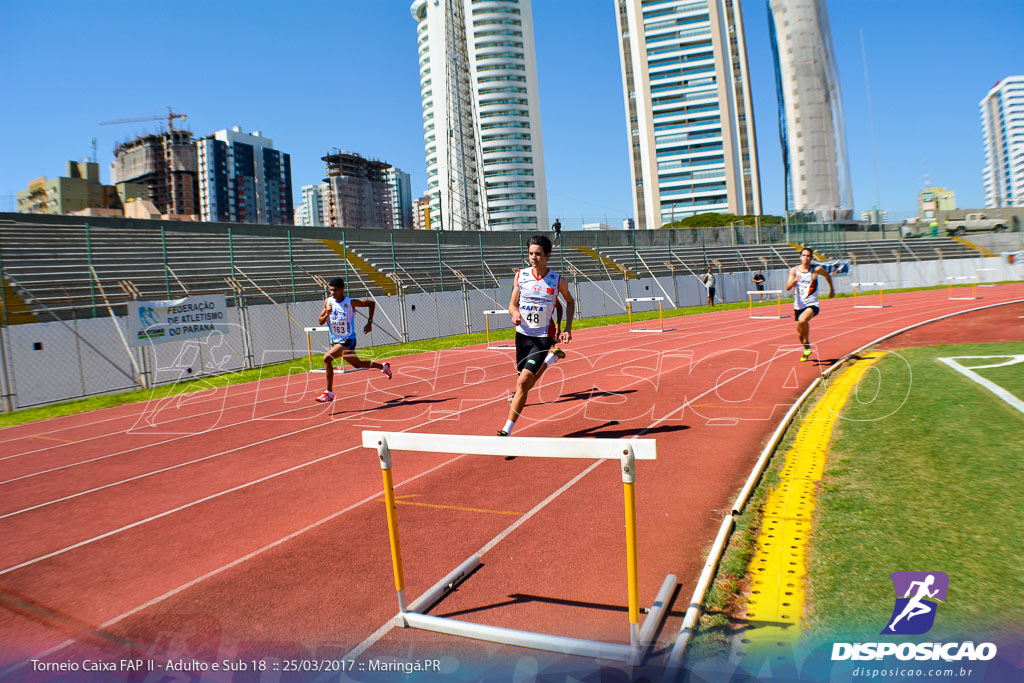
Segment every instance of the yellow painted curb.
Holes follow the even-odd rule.
[[[384,290],[387,296],[391,296],[397,294],[397,287],[394,281],[387,277],[363,259],[350,250],[348,250],[336,241],[326,240],[319,240],[324,244],[345,259],[354,267],[360,271],[367,277]]]
[[[614,261],[605,257],[594,249],[588,246],[575,246],[574,249],[588,256],[601,263],[612,270],[618,272],[625,272],[628,279],[639,279],[638,275],[629,269]]]
[[[952,236],[951,239],[966,246],[971,249],[978,252],[987,257],[994,257],[998,255],[981,246],[960,237]]]
[[[863,356],[834,381],[821,399],[803,419],[793,444],[786,453],[778,485],[769,495],[763,507],[763,521],[751,563],[751,592],[746,609],[748,627],[744,633],[741,656],[753,653],[762,658],[767,649],[789,653],[800,636],[800,621],[804,612],[807,547],[816,500],[816,487],[822,476],[834,422],[863,374],[884,353],[872,352]]]

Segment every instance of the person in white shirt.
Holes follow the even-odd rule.
[[[809,321],[819,313],[818,298],[818,287],[817,276],[823,276],[830,287],[829,298],[833,297],[835,293],[831,278],[826,269],[819,265],[812,265],[813,251],[806,246],[800,253],[801,264],[790,269],[786,290],[794,289],[794,314],[798,335],[803,348],[801,361],[808,361],[812,353],[809,341]]]
[[[369,309],[368,320],[363,330],[365,334],[371,332],[376,304],[373,300],[352,299],[344,295],[345,281],[341,278],[334,278],[328,282],[329,295],[318,317],[319,324],[323,325],[329,321],[329,332],[332,346],[323,356],[326,378],[326,390],[313,400],[322,403],[334,401],[333,384],[333,360],[340,357],[354,367],[364,369],[378,369],[391,380],[392,374],[389,360],[381,363],[362,360],[356,354],[355,308],[364,307]]]
[[[560,349],[556,342],[567,343],[572,340],[572,323],[575,311],[575,302],[564,279],[557,273],[546,266],[553,246],[547,236],[535,235],[528,240],[528,257],[532,267],[519,270],[514,283],[509,309],[516,332],[516,366],[518,374],[516,389],[505,426],[497,432],[498,436],[509,436],[526,403],[528,393],[549,365],[565,357],[565,352]],[[556,338],[549,336],[549,326],[560,295],[565,302],[565,327]]]
[[[716,280],[711,268],[712,267],[708,267],[707,272],[703,279],[703,283],[707,290],[707,295],[708,305],[713,307],[716,290]]]

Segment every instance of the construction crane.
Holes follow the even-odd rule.
[[[187,119],[187,114],[173,112],[175,111],[168,105],[168,115],[126,118],[102,122],[98,125],[111,125],[129,123],[162,120],[167,119],[168,131],[173,131],[174,119]]]

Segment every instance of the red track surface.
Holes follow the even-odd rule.
[[[397,611],[377,455],[359,445],[362,429],[490,435],[504,423],[513,373],[509,352],[472,348],[396,358],[392,382],[371,371],[336,376],[337,402],[323,407],[309,400],[322,389],[322,375],[296,375],[189,395],[187,399],[130,405],[3,429],[0,440],[0,672],[42,652],[48,662],[87,657],[114,660],[134,654],[220,660],[245,656],[340,656],[365,643],[363,657],[454,653],[460,657],[521,656],[523,652],[424,632],[385,628]],[[984,287],[981,301],[950,301],[943,290],[892,295],[886,309],[853,309],[851,299],[825,301],[811,328],[816,362],[799,363],[793,319],[749,320],[746,311],[725,311],[670,320],[675,330],[662,334],[632,334],[623,326],[582,330],[566,348],[569,357],[548,370],[514,435],[658,439],[659,460],[637,465],[641,605],[649,605],[667,573],[680,583],[663,639],[674,636],[719,522],[784,411],[826,365],[886,333],[948,313],[1024,298],[1024,285]],[[487,546],[482,567],[431,614],[581,638],[628,642],[621,480],[615,463],[398,453],[393,462],[408,597],[412,600],[467,557]],[[901,336],[896,346],[928,334],[926,343],[1021,339],[1021,303],[936,323]],[[42,680],[28,665],[8,672],[11,680]],[[520,526],[488,545],[514,523]]]

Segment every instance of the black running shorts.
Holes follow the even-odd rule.
[[[516,337],[516,365],[518,373],[525,369],[536,373],[542,365],[550,348],[554,345],[555,339],[546,336],[538,337],[524,335],[517,332]]]
[[[819,306],[813,305],[800,309],[794,309],[794,319],[798,321],[802,313],[809,308],[812,310],[812,318],[817,316],[820,311]]]

